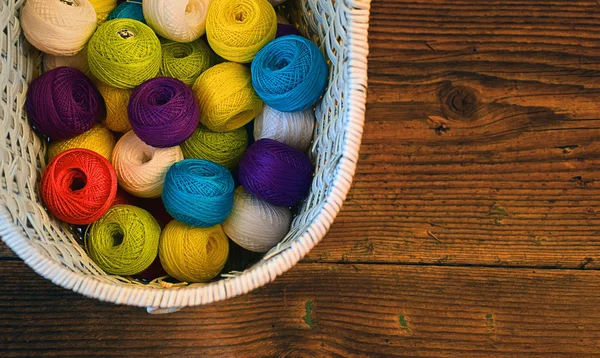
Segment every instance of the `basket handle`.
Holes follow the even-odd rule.
[[[182,309],[183,307],[166,308],[152,307],[147,307],[147,312],[150,314],[156,315],[163,314],[168,314],[176,312]]]

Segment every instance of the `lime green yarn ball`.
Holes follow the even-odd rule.
[[[158,38],[150,27],[138,21],[130,19],[114,19],[101,25],[88,43],[88,63],[91,73],[102,82],[117,88],[133,88],[147,80],[156,77],[160,69],[161,63],[161,46]]]
[[[248,145],[248,136],[245,128],[243,127],[227,132],[215,132],[200,124],[189,139],[184,142],[180,146],[185,158],[195,158],[208,160],[221,165],[232,171],[236,168]]]
[[[199,39],[189,43],[182,43],[165,40],[161,40],[162,56],[162,61],[160,71],[161,76],[176,78],[180,80],[188,85],[192,85],[202,72],[203,72],[215,64],[215,58],[213,52],[203,40]]]

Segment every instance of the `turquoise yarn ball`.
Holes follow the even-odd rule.
[[[146,24],[145,18],[143,12],[142,2],[141,0],[138,2],[130,2],[128,1],[123,3],[113,10],[109,15],[108,20],[119,18],[128,18],[136,20]]]
[[[168,213],[174,218],[191,226],[202,227],[210,227],[222,223],[229,214],[233,207],[234,180],[228,169],[218,164],[206,160],[196,159],[187,159],[173,164],[166,174],[162,196],[163,203]]]
[[[301,36],[289,35],[274,40],[261,49],[253,60],[251,68],[252,76],[252,84],[256,92],[267,105],[281,112],[296,112],[308,109],[322,96],[326,88],[328,77],[328,67],[325,59],[315,44]]]

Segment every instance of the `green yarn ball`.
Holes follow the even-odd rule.
[[[232,171],[236,168],[248,145],[248,136],[245,128],[243,127],[227,132],[215,132],[200,124],[189,139],[180,145],[182,151],[186,159],[193,158],[208,160],[221,165]]]
[[[161,40],[162,56],[162,61],[160,71],[161,76],[176,78],[180,80],[188,85],[192,85],[202,72],[214,65],[215,61],[214,54],[208,45],[203,40],[199,39],[189,43],[182,43],[165,40]]]
[[[123,18],[107,21],[99,27],[88,43],[88,63],[91,73],[101,81],[111,86],[119,88],[134,88],[145,81],[155,77],[158,73],[161,65],[161,46],[158,38],[150,27],[136,20]]]

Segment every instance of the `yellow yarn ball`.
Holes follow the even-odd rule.
[[[128,107],[129,99],[133,91],[130,89],[122,89],[110,86],[99,81],[96,81],[96,87],[104,99],[106,110],[106,117],[103,121],[103,124],[111,130],[117,132],[127,132],[132,129],[128,116]]]
[[[165,40],[161,41],[162,55],[162,62],[160,72],[162,76],[175,78],[180,80],[188,85],[192,85],[199,76],[202,73],[213,65],[215,61],[213,52],[206,43],[201,39],[188,43],[182,43]]]
[[[96,12],[97,19],[99,25],[106,21],[110,13],[114,9],[117,7],[117,0],[89,0]]]
[[[112,133],[102,125],[96,124],[89,130],[75,137],[65,140],[50,142],[48,149],[48,158],[51,160],[62,152],[75,148],[82,148],[91,150],[99,154],[108,160],[111,161],[112,154],[116,141]]]
[[[64,66],[74,68],[79,70],[85,74],[89,76],[89,69],[87,59],[87,47],[84,47],[81,51],[76,54],[72,56],[57,56],[48,54],[44,54],[43,61],[44,71],[49,71],[55,68]]]
[[[184,156],[186,159],[190,158],[205,159],[221,165],[233,171],[236,168],[248,145],[248,135],[244,127],[228,132],[214,132],[200,124],[189,139],[180,145]]]
[[[189,226],[174,219],[164,229],[160,239],[159,248],[160,260],[166,272],[173,277],[183,282],[207,282],[219,274],[226,263],[229,253],[229,244],[228,239],[220,225],[213,226],[208,228],[202,228]]]
[[[242,127],[258,115],[262,109],[264,104],[252,87],[250,70],[239,63],[226,62],[212,67],[200,75],[192,87],[200,109],[200,122],[210,129],[219,132],[230,131]]]
[[[273,7],[267,0],[214,0],[209,9],[206,24],[206,33],[209,44],[216,53],[227,60],[242,63],[251,62],[260,49],[275,38],[277,29],[277,17]]]
[[[250,62],[263,47],[274,39],[277,32],[277,16],[273,7],[267,0],[214,0],[210,6],[206,20],[206,37],[210,46],[217,54],[227,60],[242,63]]]

